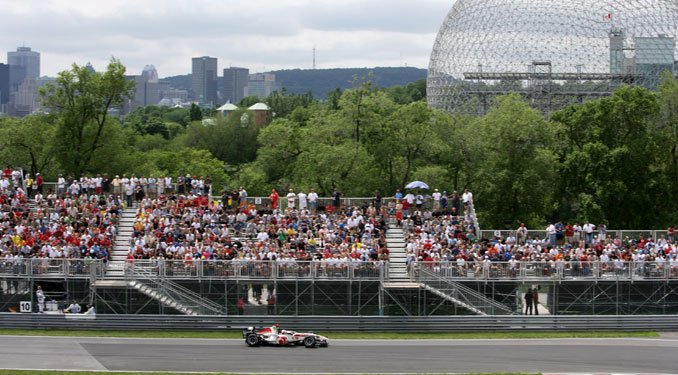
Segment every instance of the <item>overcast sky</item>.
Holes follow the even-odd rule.
[[[295,68],[308,69],[312,67],[312,49],[316,46],[316,68],[396,66],[410,66],[426,68],[437,31],[454,1],[448,0],[163,0],[0,0],[0,62],[6,62],[6,52],[24,44],[41,53],[41,75],[54,76],[58,72],[69,68],[72,63],[85,64],[90,61],[98,71],[103,69],[112,56],[122,60],[130,74],[139,74],[145,64],[154,64],[160,77],[191,73],[191,57],[206,56],[218,57],[219,70],[231,66],[246,66],[253,72]]]

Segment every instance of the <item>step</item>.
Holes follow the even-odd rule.
[[[125,288],[127,287],[127,283],[125,281],[121,280],[96,280],[92,285],[93,287],[98,288]]]
[[[384,288],[389,289],[410,289],[419,288],[421,284],[410,282],[385,282],[382,284]]]

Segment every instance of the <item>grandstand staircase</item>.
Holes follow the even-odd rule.
[[[198,294],[170,280],[158,278],[154,267],[144,267],[136,266],[130,271],[134,277],[127,281],[127,285],[132,288],[170,308],[174,309],[183,314],[188,315],[221,315],[225,314],[225,309],[220,305],[207,299],[203,298]]]
[[[462,284],[442,276],[422,266],[419,270],[421,283],[422,288],[434,294],[474,313],[480,315],[508,315],[517,313],[509,307],[477,291]]]
[[[473,200],[471,200],[468,205],[465,214],[471,221],[473,225],[473,227],[475,231],[476,238],[481,238],[479,222],[478,221],[474,206],[474,204]]]
[[[122,210],[117,230],[118,230],[110,256],[110,259],[107,265],[106,274],[106,278],[124,278],[124,270],[127,256],[129,251],[131,238],[133,233],[133,227],[136,216],[136,209],[132,207],[128,207]]]
[[[386,241],[389,252],[388,278],[382,284],[383,291],[397,304],[401,307],[404,312],[411,314],[405,304],[401,302],[400,296],[407,295],[407,290],[423,289],[473,313],[480,315],[506,315],[515,313],[511,308],[477,291],[462,284],[446,278],[421,266],[419,270],[419,282],[413,282],[408,271],[406,263],[406,244],[404,232],[402,228],[391,222],[386,234]],[[480,232],[474,210],[470,214],[474,222],[478,234]],[[472,204],[469,209],[473,210]]]
[[[410,278],[408,272],[406,262],[406,249],[404,232],[402,228],[391,222],[386,233],[386,243],[389,253],[388,278],[389,282],[404,283],[410,282]]]
[[[128,254],[133,233],[136,216],[136,208],[129,207],[122,210],[118,226],[118,230],[103,279],[95,281],[94,286],[100,288],[128,288],[133,289],[157,301],[163,305],[186,315],[220,315],[225,314],[225,310],[222,306],[202,297],[198,294],[170,280],[158,277],[157,265],[145,265],[133,264],[126,268],[126,258]]]

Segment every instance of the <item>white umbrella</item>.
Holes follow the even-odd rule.
[[[421,181],[412,181],[405,186],[406,189],[413,189],[418,188],[425,189],[429,189],[429,186],[425,183]]]

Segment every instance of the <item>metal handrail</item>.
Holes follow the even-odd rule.
[[[104,260],[98,259],[72,258],[4,258],[0,260],[0,276],[9,277],[19,277],[35,276],[42,277],[53,277],[88,278],[95,277],[103,273]]]
[[[487,315],[510,314],[515,313],[511,308],[464,285],[443,277],[433,271],[419,265],[419,280],[424,284],[433,287],[455,299],[459,300]]]
[[[612,229],[606,228],[604,232],[605,239],[613,240],[618,239],[623,240],[627,239],[632,240],[639,240],[640,238],[657,240],[663,236],[667,237],[668,235],[666,229],[638,229],[628,230]],[[507,230],[489,229],[480,230],[480,238],[491,239],[494,237],[497,232],[504,238],[511,236],[516,238],[516,230],[514,229]],[[548,238],[545,229],[527,229],[527,238],[533,238],[537,237],[540,239]],[[599,230],[595,230],[592,234],[593,238],[597,239],[600,234]],[[585,236],[584,232],[581,232],[579,239],[584,240]],[[678,242],[678,236],[673,240]]]
[[[217,314],[224,314],[224,309],[222,306],[202,297],[194,292],[170,280],[158,278],[156,273],[151,271],[156,267],[140,266],[130,267],[126,275],[133,277],[135,281],[144,283],[156,292],[171,298],[176,302],[187,308],[199,308],[202,314],[210,313]]]
[[[355,279],[384,281],[386,274],[387,263],[380,261],[346,261],[340,260],[328,262],[322,261],[277,261],[233,260],[159,260],[139,260],[125,264],[126,273],[132,273],[135,268],[151,265],[156,277],[167,279],[184,279],[188,278],[207,279],[285,279],[306,279],[313,280],[318,279],[349,280]]]
[[[586,280],[659,280],[678,279],[678,262],[636,261],[554,261],[532,260],[509,262],[487,261],[468,261],[462,266],[457,265],[456,261],[424,262],[417,262],[414,268],[415,272],[423,269],[439,275],[444,278],[458,280],[518,280],[535,281],[544,280],[553,281]],[[422,278],[421,271],[411,277],[415,280]]]

